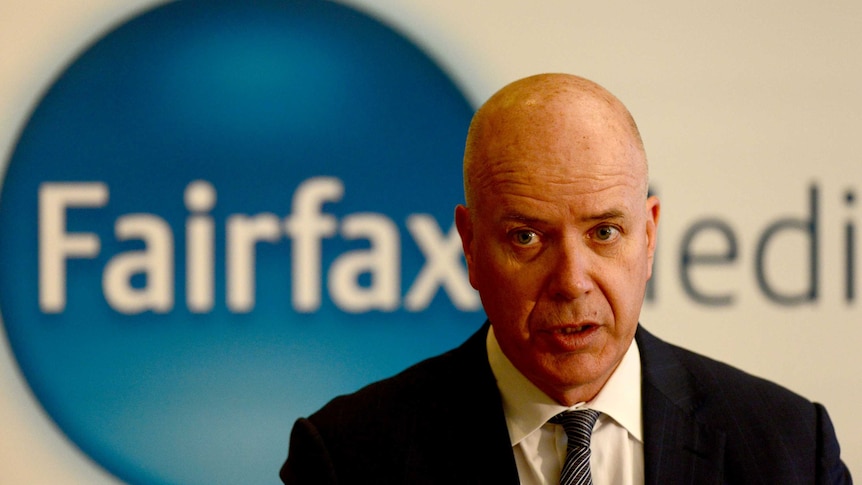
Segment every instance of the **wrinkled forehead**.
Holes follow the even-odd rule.
[[[474,188],[474,210],[492,210],[498,205],[527,203],[544,207],[565,206],[587,210],[593,210],[600,206],[634,209],[646,199],[642,175],[627,169],[626,164],[606,163],[599,159],[590,159],[577,163],[550,158],[541,160],[524,158],[499,159],[485,165],[473,180]]]

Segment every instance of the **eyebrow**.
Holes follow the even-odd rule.
[[[617,209],[612,209],[604,212],[592,215],[587,215],[579,218],[579,222],[595,222],[607,220],[624,219],[626,216],[624,211]],[[526,223],[545,222],[545,220],[539,217],[528,216],[518,211],[514,211],[503,216],[500,220],[509,221],[516,221]]]
[[[625,219],[625,213],[621,210],[616,209],[612,209],[602,213],[594,215],[581,218],[581,220],[587,222],[592,221],[596,221],[616,219]]]

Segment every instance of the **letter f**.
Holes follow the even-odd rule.
[[[340,200],[343,194],[344,188],[340,180],[330,177],[316,177],[305,181],[296,189],[292,202],[292,215],[285,219],[284,227],[287,235],[293,240],[292,257],[292,299],[295,310],[299,312],[312,312],[319,308],[321,301],[321,275],[322,271],[321,250],[321,238],[335,236],[337,229],[337,222],[334,216],[321,214],[323,202],[334,202]]]
[[[66,210],[70,207],[102,207],[107,203],[109,194],[107,186],[101,183],[43,183],[39,189],[39,296],[40,308],[46,313],[59,313],[64,310],[66,302],[66,261],[69,257],[92,258],[98,255],[100,248],[100,241],[96,235],[91,233],[79,233],[72,235],[66,231]]]

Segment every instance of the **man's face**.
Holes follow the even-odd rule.
[[[481,174],[473,180],[474,203],[470,209],[458,207],[456,221],[464,243],[471,283],[478,291],[502,351],[519,370],[552,398],[569,405],[592,398],[602,387],[627,350],[635,332],[647,281],[650,277],[658,216],[658,200],[645,197],[645,171],[642,153],[627,139],[623,129],[598,125],[597,129],[573,132],[566,121],[541,130],[506,128],[484,149]]]

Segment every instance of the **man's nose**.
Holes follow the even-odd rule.
[[[591,276],[589,250],[582,241],[578,241],[577,238],[567,238],[560,241],[560,245],[556,248],[554,261],[549,269],[550,273],[550,280],[549,289],[553,297],[566,300],[573,300],[591,291],[595,287]]]

